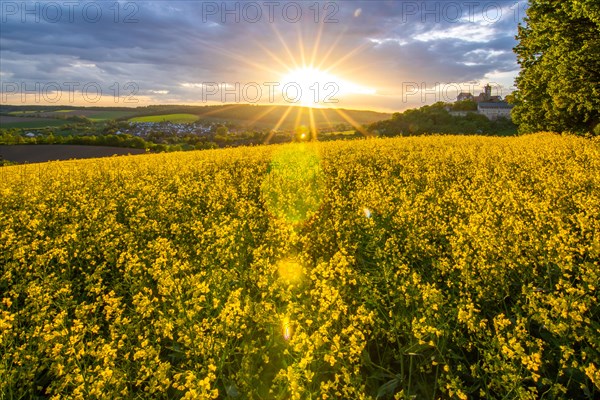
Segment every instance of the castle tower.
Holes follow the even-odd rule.
[[[489,101],[491,99],[492,93],[492,87],[488,84],[484,87],[485,95],[485,101]]]

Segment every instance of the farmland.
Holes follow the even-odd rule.
[[[97,108],[93,109],[81,108],[73,108],[73,109],[27,110],[12,111],[5,113],[9,116],[40,118],[49,118],[56,117],[67,118],[71,116],[83,116],[95,121],[124,118],[130,116],[135,115],[136,112],[132,110],[115,110],[107,108]]]
[[[120,148],[116,147],[100,146],[66,145],[0,145],[0,160],[5,160],[18,163],[44,162],[49,161],[90,158],[105,157],[115,155],[139,154],[145,152],[145,149]]]
[[[122,120],[151,117],[151,120],[141,120],[141,122],[161,122],[165,121],[178,122],[174,115],[184,114],[182,122],[192,122],[199,119],[216,122],[221,122],[231,121],[244,126],[263,128],[278,125],[282,129],[294,129],[299,123],[307,126],[312,118],[317,127],[330,129],[340,124],[347,124],[349,119],[360,125],[368,124],[388,118],[391,114],[366,110],[322,109],[312,109],[305,107],[293,107],[274,105],[269,106],[240,104],[235,105],[187,106],[182,105],[162,106],[154,106],[130,108],[122,107],[84,107],[0,105],[0,118],[6,117],[39,118],[67,118],[75,116],[83,116],[97,122],[109,120]]]
[[[96,110],[77,109],[73,110],[60,110],[53,112],[62,114],[67,117],[70,116],[74,116],[74,115],[87,117],[93,121],[98,121],[111,120],[129,117],[130,116],[135,115],[135,111],[111,110],[106,110],[98,109]],[[48,112],[48,114],[52,115],[52,112]]]
[[[8,398],[51,396],[74,398],[383,398],[595,398],[600,392],[600,148],[597,141],[544,133],[513,138],[438,136],[293,144],[0,167],[0,293],[0,391]]]
[[[4,129],[17,128],[30,129],[48,127],[55,127],[59,126],[64,125],[67,121],[59,119],[49,118],[42,118],[22,116],[6,116],[0,115],[0,127]]]
[[[184,123],[189,123],[197,121],[200,118],[196,115],[190,114],[160,114],[158,115],[147,116],[141,117],[136,117],[129,120],[131,122],[161,122]]]

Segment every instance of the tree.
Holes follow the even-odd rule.
[[[522,133],[544,130],[580,132],[593,132],[600,122],[600,3],[596,0],[530,0],[525,21],[526,25],[519,25],[517,39],[520,43],[514,48],[521,71],[516,80],[517,90],[510,100],[515,106],[511,115]]]
[[[455,102],[452,106],[452,110],[455,111],[472,111],[476,112],[477,110],[477,104],[475,101],[471,100],[462,100],[464,101],[459,101]]]
[[[219,126],[216,130],[216,135],[222,136],[226,136],[229,132],[227,127],[225,126]]]

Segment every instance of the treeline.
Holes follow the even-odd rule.
[[[96,111],[130,111],[134,108],[126,107],[110,107],[98,106],[86,107],[62,105],[12,105],[4,104],[0,106],[0,114],[8,114],[12,112],[20,112],[25,111],[28,113],[50,113],[65,110],[81,111],[85,110]]]
[[[48,128],[35,130],[35,136],[29,137],[20,128],[0,129],[0,145],[37,144],[68,144],[117,147],[145,149],[154,152],[163,152],[210,149],[248,145],[258,145],[263,144],[269,135],[268,131],[260,131],[254,130],[230,132],[223,126],[218,127],[216,131],[203,134],[189,134],[179,135],[158,129],[151,132],[145,137],[141,137],[125,133],[115,133],[121,129],[130,127],[127,123],[110,121],[104,125],[93,129],[83,130],[80,125],[72,131],[85,134],[57,134]],[[291,141],[290,133],[278,133],[271,137],[270,143],[283,143]]]
[[[35,137],[25,137],[19,134],[18,130],[5,130],[0,135],[0,145],[35,144],[64,144],[79,145],[102,146],[143,149],[155,152],[164,152],[199,149],[209,149],[219,147],[217,143],[205,141],[200,141],[193,144],[185,143],[170,144],[156,143],[147,141],[142,138],[126,134],[116,135],[111,134],[107,135],[69,135],[65,136],[45,135],[39,135]]]
[[[432,105],[424,106],[418,109],[412,109],[399,113],[394,113],[390,119],[376,122],[367,126],[368,131],[381,136],[404,136],[428,134],[475,134],[508,136],[517,134],[517,126],[508,119],[502,118],[491,121],[486,116],[473,112],[463,116],[455,116],[450,114],[445,103],[439,102]],[[451,106],[454,111],[473,111],[471,102],[459,102],[458,107]]]

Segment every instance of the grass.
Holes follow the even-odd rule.
[[[114,120],[116,119],[123,118],[135,115],[135,111],[95,111],[92,113],[90,113],[89,118],[94,121]]]
[[[198,120],[199,116],[191,114],[163,114],[161,115],[156,115],[139,117],[131,118],[128,122],[161,122],[184,123],[192,123]]]
[[[13,111],[8,113],[10,115],[18,116],[22,116],[32,114],[42,113],[45,111]]]
[[[31,129],[35,129],[39,128],[61,126],[69,123],[69,121],[56,119],[37,118],[36,120],[32,120],[19,122],[9,122],[5,123],[3,122],[1,127],[7,129],[14,128]]]

